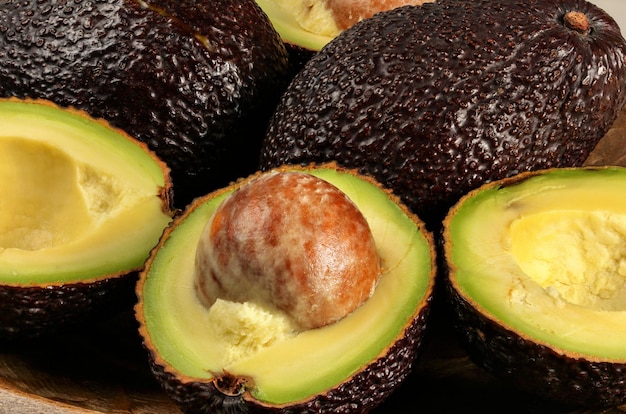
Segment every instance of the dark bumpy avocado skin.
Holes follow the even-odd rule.
[[[448,284],[449,297],[453,312],[455,329],[459,335],[460,341],[473,361],[487,371],[508,382],[519,389],[547,399],[574,406],[590,407],[615,406],[622,404],[626,401],[626,389],[624,385],[624,373],[626,369],[626,363],[613,363],[596,361],[564,355],[553,349],[524,338],[481,313]]]
[[[59,333],[97,319],[129,308],[136,300],[133,290],[137,280],[137,273],[133,272],[123,276],[113,276],[97,280],[61,285],[22,286],[0,285],[0,341],[4,344],[32,340]]]
[[[371,175],[402,197],[403,201],[432,228],[438,226],[448,208],[463,194],[483,183],[524,171],[552,167],[580,165],[615,120],[626,99],[626,45],[615,22],[597,7],[581,0],[554,1],[550,0],[439,0],[419,7],[409,6],[381,13],[346,30],[309,61],[287,89],[271,122],[261,155],[261,167],[265,169],[286,163],[305,163],[334,159],[343,165]],[[591,24],[590,33],[580,33],[564,26],[563,17],[568,10],[584,12]]]
[[[286,407],[264,406],[255,401],[249,399],[249,395],[245,393],[237,396],[228,396],[219,391],[213,382],[183,382],[161,365],[149,349],[150,365],[153,373],[166,392],[181,408],[187,414],[223,414],[268,413],[294,414],[298,413],[321,414],[325,413],[348,414],[367,413],[376,407],[398,387],[409,374],[414,361],[421,349],[431,307],[432,295],[429,295],[424,305],[400,338],[376,361],[365,369],[355,374],[351,379],[340,386],[322,395],[318,395],[307,401]]]
[[[5,0],[0,11],[0,95],[49,99],[62,106],[73,106],[84,110],[94,117],[101,117],[147,144],[172,170],[177,206],[186,205],[189,200],[256,170],[260,143],[273,107],[286,83],[288,64],[285,46],[255,2],[251,0],[149,0],[145,1],[121,0],[49,0],[35,1]]]

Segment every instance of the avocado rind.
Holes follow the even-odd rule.
[[[305,65],[285,92],[271,120],[261,152],[261,170],[287,163],[294,164],[332,160],[370,175],[392,190],[432,228],[438,227],[449,207],[462,195],[483,183],[528,170],[581,165],[612,124],[626,101],[626,43],[613,19],[595,6],[587,2],[536,0],[520,3],[503,0],[441,0],[419,6],[407,6],[378,14],[355,25],[332,40]],[[592,27],[590,34],[582,34],[566,27],[563,22],[563,15],[572,9],[585,13]]]
[[[136,299],[133,293],[137,278],[137,272],[130,273],[94,280],[61,284],[49,284],[38,286],[26,286],[0,285],[0,342],[5,343],[19,343],[23,341],[37,340],[71,330],[98,319],[107,318],[131,308],[134,304]]]
[[[621,405],[626,399],[626,391],[623,386],[623,373],[626,368],[626,363],[622,363],[587,359],[583,356],[565,355],[557,349],[538,343],[504,326],[499,322],[486,316],[447,283],[447,288],[454,328],[461,345],[466,349],[472,361],[496,377],[504,380],[509,385],[542,398],[567,405],[587,407],[605,407]]]
[[[0,18],[0,26],[11,30],[0,30],[0,96],[47,99],[65,107],[71,106],[85,111],[94,117],[104,119],[148,145],[170,168],[176,190],[174,203],[180,208],[196,197],[255,171],[261,139],[273,107],[290,76],[288,58],[284,45],[264,13],[253,0],[171,1],[100,0],[67,4],[61,1],[25,2],[11,0],[4,5]]]
[[[620,333],[614,330],[624,319],[623,310],[604,310],[577,303],[554,293],[551,286],[541,288],[523,269],[514,252],[513,243],[503,232],[511,232],[512,222],[553,210],[563,216],[569,211],[602,212],[619,222],[623,214],[619,197],[626,179],[626,168],[597,166],[593,167],[553,169],[528,172],[486,184],[464,196],[449,212],[444,223],[442,238],[444,245],[445,260],[443,281],[455,329],[460,342],[475,363],[512,386],[545,399],[568,405],[591,407],[618,406],[626,401],[626,391],[623,386],[623,373],[626,367]],[[519,293],[512,280],[526,280],[522,285],[529,286]],[[552,247],[567,258],[566,246]],[[571,237],[585,239],[584,234],[580,233]],[[590,228],[590,233],[607,234]],[[608,272],[619,273],[619,269],[609,268]],[[597,260],[600,265],[605,262],[598,255]],[[489,217],[489,220],[477,220],[476,217]],[[539,301],[538,294],[549,299]],[[528,240],[528,245],[540,241]]]
[[[197,200],[170,226],[149,260],[137,286],[137,294],[140,299],[136,307],[137,318],[154,373],[174,400],[190,412],[212,412],[223,405],[239,408],[243,413],[245,409],[278,412],[325,412],[349,409],[359,412],[376,406],[385,398],[406,378],[422,342],[423,332],[426,326],[434,284],[434,248],[430,233],[424,233],[425,241],[416,235],[409,238],[415,246],[407,257],[431,256],[428,260],[416,259],[421,263],[408,263],[396,265],[405,272],[410,271],[409,280],[391,272],[382,278],[384,289],[379,286],[381,292],[370,306],[356,311],[335,327],[323,328],[324,332],[306,332],[306,338],[315,338],[313,344],[317,344],[321,334],[325,342],[329,332],[339,333],[351,330],[350,321],[378,321],[379,317],[387,317],[390,323],[375,324],[389,333],[372,333],[372,340],[366,340],[359,334],[360,342],[351,346],[342,356],[353,355],[343,361],[332,360],[342,367],[346,365],[350,367],[347,372],[328,370],[332,375],[330,384],[326,378],[317,379],[316,371],[324,372],[327,368],[310,370],[306,368],[306,361],[318,360],[323,357],[308,355],[299,371],[305,370],[312,374],[302,377],[310,381],[294,380],[292,374],[286,374],[291,380],[283,381],[277,391],[267,392],[263,387],[275,388],[274,381],[263,379],[250,368],[251,361],[263,360],[269,356],[272,361],[282,364],[271,350],[264,351],[226,369],[228,375],[215,376],[215,372],[219,372],[219,366],[210,368],[210,361],[204,361],[197,356],[201,351],[190,348],[180,339],[173,339],[172,334],[178,338],[185,335],[183,316],[192,313],[194,336],[199,337],[197,321],[203,318],[189,307],[186,312],[165,312],[167,308],[164,293],[168,291],[176,304],[188,295],[181,295],[181,289],[157,287],[155,280],[160,279],[162,284],[175,277],[179,286],[187,285],[186,278],[179,274],[193,269],[186,265],[179,271],[167,270],[170,257],[180,257],[170,246],[168,254],[164,252],[171,240],[175,237],[176,229],[190,219],[196,209],[206,210],[207,203],[216,204],[226,195],[219,192]],[[329,179],[335,176],[350,176],[332,164],[326,168],[285,167],[281,170],[305,170],[347,188],[359,198],[358,205],[367,209],[376,209],[395,204],[386,197],[399,202],[397,198],[379,191],[373,181],[367,185],[368,179],[359,184],[357,178],[341,178]],[[303,339],[296,343],[297,349],[287,343],[276,345],[278,350],[287,350],[292,354],[296,351],[315,354],[328,352],[316,347],[304,346]],[[409,297],[405,294],[397,302],[390,300],[388,292],[395,292],[398,287],[404,292],[417,292]],[[406,214],[414,224],[420,228],[419,220],[398,204],[400,211],[389,214],[394,217]],[[288,365],[274,368],[263,366],[260,371],[276,372],[289,371]],[[196,231],[184,231],[177,240],[194,240]],[[367,207],[368,192],[374,192],[376,202],[369,202],[382,207]],[[381,312],[380,303],[395,304],[392,312]],[[408,246],[394,244],[392,248],[403,252]],[[399,239],[398,233],[392,238],[388,230],[383,240]],[[373,226],[385,226],[385,217],[373,218],[381,223]],[[346,342],[343,338],[336,341],[341,350]],[[284,392],[295,397],[285,398],[276,392]],[[219,387],[227,387],[222,383],[229,383],[229,393]],[[369,188],[364,193],[355,189],[360,187]],[[290,382],[304,388],[294,390]],[[232,392],[231,387],[241,386],[238,392]],[[192,296],[184,301],[194,301]],[[405,223],[406,217],[399,220]],[[301,367],[297,360],[295,366]],[[177,349],[173,355],[171,349]],[[386,338],[381,341],[378,336]],[[158,257],[162,251],[163,257]],[[169,319],[179,319],[173,322]]]

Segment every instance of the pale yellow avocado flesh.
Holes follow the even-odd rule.
[[[225,363],[223,351],[224,345],[211,332],[209,310],[200,303],[194,291],[194,270],[195,246],[206,223],[214,210],[228,193],[223,194],[199,205],[171,232],[150,263],[141,293],[143,318],[152,344],[163,359],[175,369],[188,377],[207,379],[226,370],[231,374],[252,379],[250,392],[258,399],[268,403],[281,404],[297,401],[316,395],[344,381],[378,356],[399,336],[424,304],[433,282],[432,246],[414,221],[378,187],[360,179],[341,177],[341,173],[331,169],[319,169],[311,172],[334,184],[346,193],[359,207],[368,221],[380,251],[384,272],[374,295],[354,312],[337,323],[318,329],[305,331],[261,349],[245,358],[231,363]]]
[[[50,283],[92,279],[140,268],[171,219],[159,195],[165,183],[163,167],[142,148],[114,129],[74,111],[70,112],[41,102],[10,100],[0,102],[0,180],[4,192],[0,200],[0,282],[8,284]]]
[[[595,170],[558,170],[508,186],[494,186],[469,196],[454,209],[447,225],[453,284],[475,305],[496,320],[524,335],[562,351],[598,359],[625,360],[626,354],[626,170],[618,168]]]
[[[286,2],[278,0],[256,0],[257,3],[269,17],[274,27],[285,42],[313,51],[319,51],[336,36],[337,27],[330,11],[321,7],[315,8],[320,12],[315,16],[310,16],[318,23],[303,24],[302,19],[297,17],[291,10],[301,10],[305,2],[301,0],[290,0]],[[324,28],[319,29],[314,29],[310,25],[321,24]]]

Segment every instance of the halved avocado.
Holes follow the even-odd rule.
[[[432,235],[424,230],[423,223],[393,196],[374,181],[353,171],[340,169],[334,163],[316,166],[300,167],[284,166],[271,172],[300,171],[318,177],[336,186],[356,204],[370,226],[384,269],[374,293],[357,309],[337,322],[319,328],[306,330],[260,349],[244,358],[225,364],[221,341],[212,334],[209,310],[198,298],[194,286],[196,248],[204,227],[220,204],[233,192],[261,174],[254,175],[231,186],[198,199],[169,227],[141,274],[137,289],[136,315],[154,373],[172,398],[187,412],[206,413],[263,411],[290,412],[363,412],[377,405],[392,392],[407,375],[421,343],[433,292],[435,263]]]
[[[0,338],[13,339],[35,337],[84,320],[122,295],[128,298],[136,279],[136,271],[140,269],[171,219],[169,195],[171,186],[167,167],[145,146],[121,131],[80,111],[62,108],[45,101],[6,99],[0,101],[0,175],[3,193],[0,199]]]
[[[481,366],[518,387],[546,398],[572,404],[591,406],[620,404],[625,401],[624,372],[626,368],[626,339],[623,334],[626,321],[626,169],[619,167],[588,167],[583,168],[542,170],[487,184],[463,197],[449,213],[444,223],[444,247],[447,266],[447,285],[458,332],[470,356]]]

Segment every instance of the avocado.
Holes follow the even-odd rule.
[[[378,12],[409,4],[422,4],[430,0],[388,0],[383,2],[376,0],[338,0],[256,0],[267,15],[285,43],[289,54],[294,73],[297,73],[310,58],[341,32],[359,21],[370,17]]]
[[[175,205],[181,208],[195,197],[222,186],[239,177],[256,171],[260,145],[271,111],[290,76],[288,57],[283,43],[266,16],[253,0],[149,0],[39,1],[10,1],[4,2],[0,17],[0,63],[0,96],[47,99],[63,106],[72,106],[107,121],[148,145],[170,167],[175,189]]]
[[[195,200],[182,214],[176,217],[149,258],[137,285],[136,316],[153,373],[168,394],[186,412],[200,413],[279,412],[365,412],[381,403],[407,376],[421,346],[428,319],[436,270],[433,238],[421,221],[394,196],[372,179],[333,164],[282,167],[254,175]],[[356,294],[360,299],[336,313],[336,305],[344,305]],[[369,237],[374,243],[375,258],[370,257]],[[367,275],[369,266],[376,270],[373,278]],[[310,264],[310,271],[301,271]]]
[[[478,365],[520,389],[557,402],[591,407],[618,405],[626,401],[626,390],[623,385],[626,356],[622,328],[626,322],[625,304],[626,290],[623,274],[624,240],[626,236],[626,214],[624,210],[626,189],[626,170],[622,167],[582,167],[533,171],[485,184],[462,198],[450,211],[444,222],[443,234],[447,277],[445,282],[458,335],[468,354]]]
[[[615,120],[626,100],[626,44],[614,20],[595,5],[574,0],[513,2],[506,0],[441,0],[419,6],[407,6],[380,13],[353,26],[336,37],[308,62],[286,90],[272,118],[262,147],[260,169],[267,169],[286,163],[294,164],[334,160],[349,168],[358,168],[394,191],[432,229],[439,226],[447,210],[459,197],[483,183],[528,170],[581,165]]]
[[[273,0],[255,0],[264,11],[283,40],[287,48],[301,49],[309,52],[309,57],[324,47],[337,34],[322,33],[312,30],[308,30],[297,20],[296,13],[301,7],[305,7],[305,2],[284,2]],[[317,2],[322,5],[325,2]]]
[[[0,204],[0,340],[11,341],[39,337],[82,322],[97,314],[116,309],[123,302],[131,308],[137,274],[173,216],[170,205],[171,183],[166,166],[145,145],[119,130],[78,110],[59,107],[47,101],[1,99],[0,105],[0,178],[3,184],[3,195]]]

